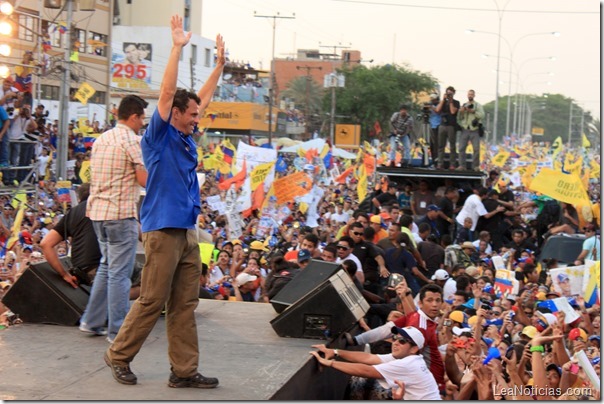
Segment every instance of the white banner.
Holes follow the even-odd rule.
[[[221,215],[225,215],[226,211],[225,203],[221,200],[220,195],[215,195],[213,196],[209,196],[205,199],[208,205],[212,210],[217,211]]]
[[[273,149],[251,146],[241,141],[240,141],[237,148],[236,169],[236,173],[242,168],[244,160],[246,161],[246,165],[247,175],[249,176],[255,167],[261,164],[272,162],[276,162],[277,158],[277,151]],[[274,174],[275,168],[273,167],[267,176],[264,183],[266,192],[270,188],[270,184],[274,181]]]

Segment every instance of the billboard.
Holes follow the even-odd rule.
[[[123,42],[121,43],[113,43],[112,47],[114,51],[112,55],[112,71],[111,78],[112,86],[122,89],[151,89],[152,67],[152,43]],[[122,48],[122,51],[115,51]]]

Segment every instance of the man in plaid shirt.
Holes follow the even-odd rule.
[[[148,103],[138,96],[128,95],[122,99],[118,109],[118,122],[116,127],[100,135],[93,145],[90,165],[91,173],[91,187],[86,214],[92,221],[102,254],[101,261],[96,273],[89,301],[80,322],[80,331],[107,336],[107,340],[112,343],[120,328],[129,309],[129,295],[138,239],[138,222],[137,205],[140,198],[140,187],[146,185],[147,173],[143,163],[139,132],[144,125],[145,109]],[[103,328],[107,321],[108,329]]]

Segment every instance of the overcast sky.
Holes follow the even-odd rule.
[[[452,84],[457,90],[457,98],[464,102],[468,88],[477,92],[476,99],[484,103],[495,99],[498,31],[501,27],[499,95],[506,96],[509,88],[510,55],[516,67],[512,68],[512,93],[518,92],[535,94],[558,93],[571,97],[596,117],[600,117],[601,56],[600,27],[600,2],[592,0],[378,0],[203,0],[202,36],[213,39],[218,31],[224,36],[231,60],[249,62],[255,67],[269,69],[272,49],[272,19],[254,17],[254,10],[259,15],[291,16],[295,12],[295,19],[276,19],[275,58],[289,57],[298,49],[320,49],[328,54],[334,51],[333,45],[361,51],[363,60],[374,60],[367,66],[394,63],[432,74],[443,88]],[[489,32],[467,34],[466,29]],[[558,37],[545,33],[560,32]],[[547,60],[554,55],[555,61]]]

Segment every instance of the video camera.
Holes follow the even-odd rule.
[[[417,119],[422,121],[424,123],[429,123],[430,113],[431,115],[432,109],[432,104],[428,102],[423,104],[421,111],[417,116]]]

